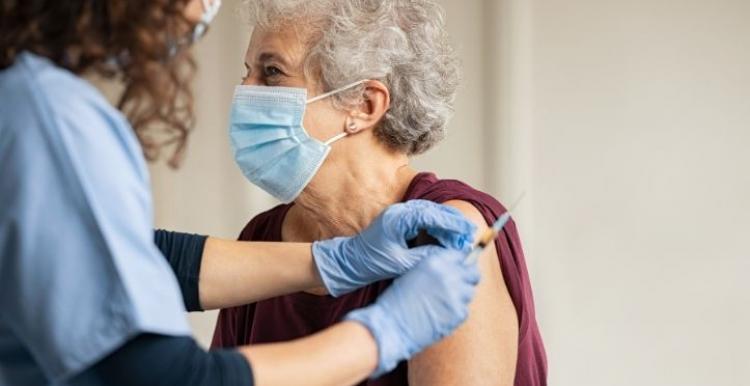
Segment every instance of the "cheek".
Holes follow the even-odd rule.
[[[309,135],[318,140],[325,141],[342,132],[344,128],[345,115],[341,112],[329,107],[308,106],[303,120],[303,125]]]

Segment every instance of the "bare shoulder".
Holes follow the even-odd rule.
[[[479,231],[485,229],[489,226],[480,212],[472,203],[462,200],[450,200],[445,202],[444,201],[444,205],[450,206],[455,208],[459,210],[465,216],[470,220],[477,225]]]
[[[409,362],[409,385],[414,386],[429,385],[433,386],[467,384],[479,386],[488,385],[512,385],[514,381],[518,342],[518,318],[503,278],[498,253],[492,243],[480,258],[479,263],[482,278],[475,297],[470,307],[470,313],[466,322],[452,335],[421,353]],[[481,230],[487,228],[488,224],[478,209],[468,201],[454,200],[444,203],[459,210]]]

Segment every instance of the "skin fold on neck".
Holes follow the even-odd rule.
[[[417,172],[409,166],[409,160],[406,155],[384,149],[378,144],[378,149],[359,150],[357,144],[349,143],[346,150],[331,155],[315,177],[295,201],[295,205],[289,210],[282,227],[282,237],[283,241],[308,242],[335,237],[355,235],[367,227],[373,219],[388,206],[401,201],[410,183]],[[359,140],[354,136],[341,140],[353,142]]]
[[[352,236],[364,229],[388,206],[401,201],[417,172],[409,164],[409,159],[405,154],[392,151],[381,144],[369,133],[347,137],[335,144],[329,157],[310,183],[295,201],[295,205],[288,211],[282,225],[282,240],[292,242],[306,242],[343,236]],[[304,291],[316,295],[322,296],[328,293],[323,287]],[[342,141],[350,141],[343,147]]]

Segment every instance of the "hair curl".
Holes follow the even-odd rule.
[[[122,81],[124,88],[117,106],[128,117],[141,144],[146,158],[150,161],[157,159],[161,148],[174,144],[175,150],[168,163],[176,168],[181,161],[194,120],[190,85],[196,65],[187,49],[174,50],[175,37],[183,36],[192,27],[184,15],[187,0],[0,0],[0,70],[11,66],[21,52],[28,51],[48,58],[56,64],[78,75],[94,75]]]
[[[375,130],[375,135],[390,147],[410,155],[424,153],[444,138],[448,121],[452,117],[456,91],[460,80],[459,63],[446,31],[444,13],[440,6],[430,0],[245,0],[251,24],[265,28],[298,28],[308,39],[309,48],[305,62],[305,71],[308,77],[318,80],[324,89],[330,90],[364,79],[379,80],[389,88],[392,102],[391,107]],[[340,107],[351,106],[361,101],[365,85],[334,96],[334,100]]]

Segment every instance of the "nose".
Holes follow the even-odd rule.
[[[263,85],[259,78],[257,76],[253,75],[249,75],[245,77],[244,77],[241,84],[245,86],[259,86]]]

